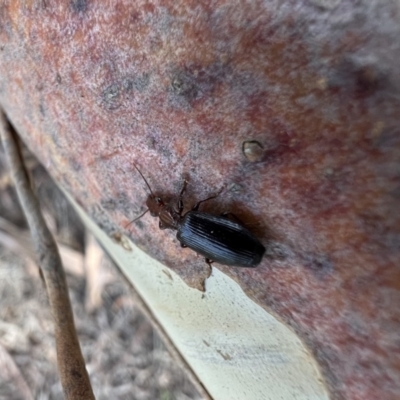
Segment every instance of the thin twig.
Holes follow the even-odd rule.
[[[22,229],[13,224],[0,216],[0,244],[1,244],[17,254],[24,254],[35,262],[36,258],[36,255],[31,237],[28,230]],[[57,241],[57,244],[65,271],[70,274],[77,276],[84,276],[84,259],[81,253]]]
[[[83,399],[88,400],[95,398],[93,393],[83,357],[80,348],[75,328],[72,311],[69,299],[65,276],[57,246],[49,230],[46,225],[40,209],[38,201],[32,190],[27,172],[24,167],[16,135],[2,111],[0,109],[0,132],[4,149],[15,184],[18,196],[29,225],[39,263],[44,277],[55,325],[55,334],[58,364],[61,381],[66,399],[77,400]]]
[[[27,400],[35,400],[20,370],[7,350],[1,343],[0,346],[0,365],[2,374],[2,378],[3,384],[6,382],[12,384],[13,388],[17,393],[14,392],[15,399],[16,398]]]

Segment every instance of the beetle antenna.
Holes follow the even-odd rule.
[[[141,172],[138,167],[134,164],[133,164],[135,168],[139,173],[145,182],[152,196],[155,197],[153,192],[152,192],[151,188],[146,179]]]
[[[125,229],[134,222],[141,218],[142,217],[150,210],[148,209],[147,208],[144,212],[133,220],[128,223],[124,228]]]

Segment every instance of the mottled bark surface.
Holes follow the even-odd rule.
[[[320,0],[255,2],[194,1],[98,2],[81,0],[48,2],[44,1],[2,1],[0,5],[0,102],[16,129],[56,180],[68,190],[106,232],[117,237],[125,224],[143,210],[147,189],[132,164],[136,163],[157,193],[168,196],[176,194],[185,175],[190,181],[185,202],[188,206],[225,186],[225,192],[203,208],[216,213],[228,210],[237,214],[262,240],[271,255],[254,271],[216,266],[237,280],[249,296],[292,326],[315,354],[334,398],[359,399],[394,399],[400,397],[400,209],[400,75],[397,70],[400,57],[400,7],[398,1],[324,1]],[[199,287],[207,271],[202,259],[188,249],[181,249],[172,231],[160,231],[156,220],[147,215],[132,226],[130,236],[141,247],[179,273],[192,286]]]

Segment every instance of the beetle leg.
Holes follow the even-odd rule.
[[[162,229],[166,229],[166,227],[160,219],[159,224],[159,229],[164,230]]]
[[[185,243],[180,242],[181,247],[183,248],[187,248],[187,245],[183,244]]]
[[[178,206],[178,210],[180,217],[182,214],[184,206],[182,198],[183,198],[183,195],[186,189],[187,184],[187,180],[185,178],[179,195]]]
[[[205,280],[204,283],[204,292],[205,290],[205,286],[206,282],[211,275],[212,273],[212,264],[214,261],[208,258],[205,258],[205,262],[207,263],[209,267],[209,271],[208,275]]]
[[[202,200],[195,204],[195,205],[192,209],[192,211],[197,211],[199,208],[200,204],[212,199],[216,198],[220,195],[224,188],[223,186],[222,188],[218,193],[203,200]]]
[[[207,201],[215,198],[218,197],[219,193],[216,195],[214,195],[206,199],[202,200],[197,203],[196,204],[192,209],[192,211],[197,211],[199,208],[200,204]]]
[[[244,225],[243,221],[240,220],[239,217],[237,217],[234,213],[230,212],[225,212],[220,215],[227,218],[232,217],[229,219],[235,219],[239,224]]]

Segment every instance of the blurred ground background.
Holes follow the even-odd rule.
[[[178,400],[201,399],[179,365],[171,356],[149,322],[135,305],[135,298],[128,283],[124,279],[111,260],[107,257],[94,239],[85,229],[72,208],[46,172],[28,151],[24,149],[25,160],[33,179],[45,217],[59,244],[66,272],[78,335],[94,391],[97,399]],[[30,237],[6,164],[4,154],[0,148],[0,400],[29,399],[48,400],[63,399],[57,368],[52,319],[45,290],[30,242]]]

